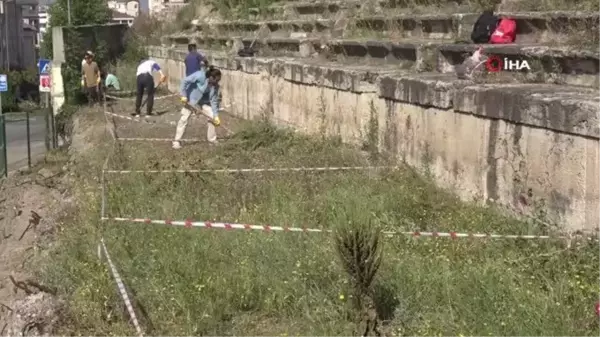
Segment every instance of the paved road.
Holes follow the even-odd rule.
[[[25,119],[18,121],[7,121],[6,126],[8,171],[13,171],[27,166],[27,132]],[[45,142],[45,121],[43,117],[39,116],[30,116],[31,151],[32,165],[46,153]]]

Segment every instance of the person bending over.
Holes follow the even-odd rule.
[[[120,83],[117,77],[113,74],[109,72],[106,76],[105,79],[105,87],[109,89],[113,89],[117,91],[119,91],[121,90],[120,85]]]
[[[144,59],[137,68],[136,74],[137,90],[136,94],[135,111],[132,116],[136,117],[140,115],[140,111],[143,97],[145,90],[147,93],[146,117],[153,115],[152,109],[153,109],[155,87],[154,83],[153,72],[159,72],[160,76],[159,84],[165,82],[166,78],[157,62],[148,59]]]
[[[190,115],[194,112],[201,110],[212,121],[208,124],[207,133],[207,140],[212,143],[216,143],[216,132],[215,127],[220,125],[220,120],[218,115],[219,107],[219,83],[221,79],[221,71],[211,66],[207,69],[203,68],[186,77],[182,80],[180,93],[182,102],[184,106],[181,111],[181,116],[176,128],[175,138],[172,145],[175,150],[181,148],[180,140],[185,132]]]

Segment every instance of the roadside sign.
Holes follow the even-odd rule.
[[[51,71],[51,60],[45,59],[39,59],[38,64],[38,68],[40,76],[41,75],[50,75]]]
[[[40,74],[39,79],[39,91],[42,92],[51,92],[51,79],[50,75],[48,75]]]
[[[7,75],[5,74],[0,74],[0,92],[7,92],[8,90],[8,86]]]

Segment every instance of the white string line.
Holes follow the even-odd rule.
[[[114,264],[111,259],[103,238],[101,240],[101,245],[112,273],[114,279],[117,284],[118,289],[122,299],[128,311],[130,317],[138,335],[138,336],[143,337],[143,334],[132,305],[128,295],[124,284]]]
[[[384,170],[382,169],[394,170],[399,168],[399,166],[345,166],[343,167],[299,167],[277,168],[256,168],[234,169],[200,169],[178,170],[106,170],[106,173],[113,174],[147,173],[248,173],[271,172],[314,172],[319,171],[323,172],[332,171],[373,170]]]
[[[170,142],[175,141],[175,139],[169,138],[130,138],[124,137],[126,138],[119,138],[116,140],[121,141],[149,141],[166,142]],[[180,142],[204,142],[208,140],[197,138],[186,138],[188,139],[183,139],[177,140]]]
[[[120,97],[109,95],[105,95],[105,97],[113,99],[119,101],[123,101],[134,100],[137,98],[135,97]],[[177,95],[177,93],[173,93],[175,94],[164,95],[166,96],[155,97],[154,100],[160,100],[172,97]]]
[[[116,143],[116,136],[114,130],[110,127],[108,118],[107,114],[106,95],[104,95],[103,104],[104,113],[105,121],[105,128],[112,138],[112,145],[107,155],[102,167],[101,178],[101,216],[105,216],[106,202],[106,188],[105,173],[108,167],[108,163],[112,153],[115,151]]]
[[[110,115],[114,117],[130,120],[136,122],[141,122],[149,124],[154,124],[144,119],[136,118],[135,118],[111,112],[106,111],[103,113]]]
[[[105,166],[106,166],[108,162],[109,156],[107,155],[101,174],[101,216],[102,218],[105,214],[106,202],[106,192],[105,173],[106,171]]]
[[[145,119],[131,117],[111,112],[105,111],[104,113],[115,117],[125,119],[136,122],[141,123],[139,122],[150,124],[155,124],[157,120],[152,120],[152,122],[149,121]],[[229,136],[235,133],[232,130],[225,126],[221,124],[218,128],[221,128],[226,131],[227,135],[225,136]],[[159,123],[162,124],[167,125],[167,123]],[[208,117],[204,116],[205,117],[208,119]]]

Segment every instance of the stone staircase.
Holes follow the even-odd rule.
[[[363,4],[356,1],[287,1],[269,9],[290,20],[254,20],[205,23],[195,20],[192,30],[166,37],[162,47],[151,48],[151,56],[169,66],[169,88],[178,88],[184,69],[181,61],[186,55],[186,44],[193,42],[208,56],[210,61],[227,72],[223,86],[236,115],[250,119],[264,110],[288,124],[300,126],[310,133],[319,133],[322,114],[329,121],[327,133],[335,134],[352,143],[360,137],[377,110],[379,148],[399,155],[413,167],[430,166],[435,180],[441,185],[455,190],[463,199],[491,200],[531,213],[537,206],[532,206],[542,199],[544,211],[551,220],[571,228],[596,228],[600,222],[598,217],[599,197],[598,141],[600,137],[598,110],[599,60],[597,36],[599,13],[556,11],[551,12],[499,13],[517,19],[518,33],[516,44],[506,45],[482,45],[485,54],[528,61],[532,71],[481,72],[474,80],[458,79],[454,68],[478,47],[468,40],[478,13],[406,14],[397,2],[398,11],[384,8],[381,0],[373,15],[364,15]],[[257,51],[256,58],[237,57],[237,49],[251,46]]]
[[[395,65],[399,68],[422,72],[453,73],[455,65],[462,63],[479,45],[469,43],[470,32],[478,14],[473,13],[465,14],[456,14],[372,16],[334,19],[316,18],[308,20],[232,21],[206,24],[202,22],[195,22],[193,31],[172,35],[164,43],[184,47],[194,41],[201,49],[213,51],[236,51],[243,46],[252,46],[260,57],[271,57],[282,56],[333,61],[349,64]],[[533,68],[529,73],[517,72],[500,74],[487,79],[492,82],[550,83],[598,87],[599,56],[597,42],[593,41],[594,27],[598,27],[599,13],[562,12],[498,13],[516,19],[519,31],[515,45],[483,45],[484,53],[502,58],[525,60]],[[285,5],[295,8],[311,8],[315,11],[331,11],[321,2],[309,3],[291,2]],[[339,6],[336,1],[332,5]]]

